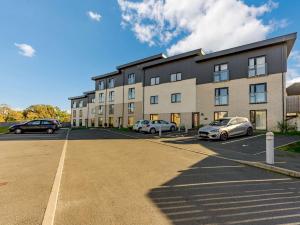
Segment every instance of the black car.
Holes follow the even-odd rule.
[[[48,132],[46,133],[51,134],[53,133],[57,130],[59,129],[59,124],[56,120],[46,119],[48,120],[43,119],[39,120],[34,120],[24,123],[11,126],[9,129],[10,132],[15,132],[13,133],[19,134],[27,132]]]

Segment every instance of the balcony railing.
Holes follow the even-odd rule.
[[[267,101],[267,92],[257,92],[255,93],[250,93],[250,103],[254,103],[252,104],[259,103],[266,103]]]
[[[217,106],[228,105],[228,95],[223,95],[221,96],[216,96],[215,99],[215,105]]]
[[[222,71],[218,71],[214,72],[214,82],[218,82],[225,81],[229,80],[229,70],[220,70]]]
[[[259,64],[257,65],[249,66],[248,69],[248,76],[250,77],[259,76],[266,75],[267,73],[267,64]]]
[[[287,96],[286,101],[286,107],[287,113],[300,113],[300,96]]]

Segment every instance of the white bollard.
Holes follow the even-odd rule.
[[[182,131],[181,130],[181,125],[179,124],[178,128],[178,132]]]
[[[162,128],[160,124],[159,129],[159,137],[163,136],[162,135]]]
[[[274,134],[272,132],[268,132],[266,135],[266,163],[268,164],[272,164],[273,166],[274,162]]]
[[[188,133],[188,129],[186,125],[185,128],[185,133]]]

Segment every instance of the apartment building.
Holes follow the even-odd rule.
[[[276,130],[277,122],[286,119],[286,92],[285,83],[288,57],[293,47],[297,34],[293,33],[233,48],[207,54],[200,49],[169,57],[159,54],[119,66],[116,71],[91,78],[95,83],[95,91],[91,94],[94,98],[94,102],[90,101],[87,92],[82,96],[70,98],[72,109],[76,111],[85,109],[86,121],[81,125],[96,126],[131,126],[139,119],[162,119],[174,122],[178,125],[183,125],[190,128],[209,123],[210,121],[227,116],[241,116],[249,118],[257,130]],[[80,116],[72,114],[73,125],[80,126]],[[91,107],[95,109],[94,114],[89,114]],[[82,100],[83,108],[77,107]]]

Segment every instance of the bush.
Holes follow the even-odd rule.
[[[295,131],[295,126],[291,125],[286,121],[281,121],[283,122],[277,122],[277,126],[278,130],[282,133],[286,133],[291,131]]]

